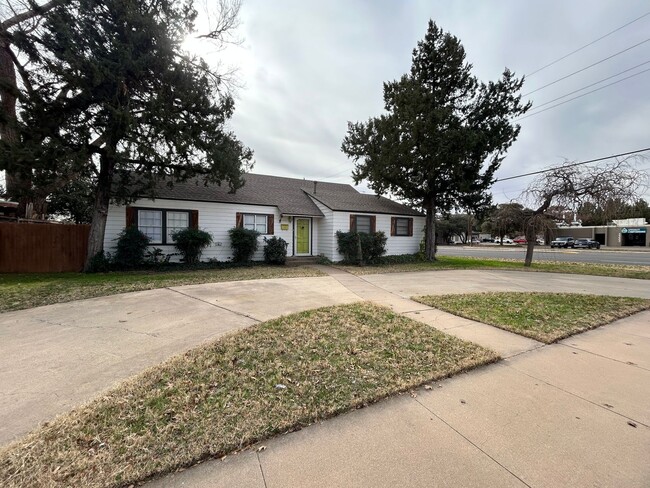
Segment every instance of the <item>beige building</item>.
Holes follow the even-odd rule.
[[[650,247],[650,241],[647,236],[650,234],[650,225],[646,223],[644,219],[626,219],[613,221],[613,225],[603,226],[580,226],[560,227],[555,230],[555,237],[564,236],[578,238],[590,238],[596,240],[602,245],[612,247],[626,247],[630,246],[643,247]]]

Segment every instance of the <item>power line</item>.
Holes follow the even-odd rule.
[[[541,110],[531,113],[514,120],[522,120],[544,112],[560,106],[593,93],[601,90],[608,87],[627,80],[634,77],[642,74],[646,72],[650,71],[650,68],[639,72],[603,86],[585,93],[569,99]]]
[[[601,161],[618,157],[626,156],[640,153],[650,151],[650,147],[646,148],[612,155],[606,157],[602,157],[585,161],[574,163],[562,166],[562,168],[568,168],[577,166]],[[548,172],[553,171],[558,168],[548,168],[546,169],[537,171],[513,176],[495,180],[494,183],[501,182],[524,177],[540,174]]]
[[[594,63],[569,74],[553,81],[534,90],[529,92],[522,95],[524,97],[537,92],[575,75],[602,63],[619,55],[650,41],[650,38],[647,39],[625,49],[609,56]]]
[[[620,30],[649,15],[650,15],[650,11],[621,26],[615,29],[591,42],[561,57],[552,62],[533,71],[525,76],[529,77],[549,67],[586,48]]]
[[[581,91],[613,78],[647,64],[650,63],[650,60],[635,66],[595,82],[568,93],[549,101],[539,105],[535,105],[535,110],[539,108],[549,104],[573,94]]]
[[[346,169],[341,171],[337,173],[327,176],[323,177],[323,179],[325,179],[332,178],[347,172],[351,172],[352,170],[349,168]]]

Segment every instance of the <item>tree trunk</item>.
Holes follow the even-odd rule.
[[[435,206],[433,200],[431,199],[425,202],[426,216],[426,221],[425,228],[426,232],[425,237],[425,259],[428,261],[435,261],[436,259],[435,255],[436,251],[435,238]]]
[[[536,241],[536,234],[535,215],[529,219],[529,220],[525,225],[525,235],[527,242],[526,254],[525,258],[524,267],[530,267],[532,263],[534,248]]]
[[[16,106],[17,100],[16,95],[17,91],[15,67],[9,50],[10,48],[9,44],[5,41],[0,41],[0,97],[1,103],[0,108],[1,112],[0,121],[0,140],[10,145],[17,143],[17,134],[15,129],[16,119]],[[6,171],[6,190],[9,197],[17,200],[19,195],[23,194],[23,182],[19,175],[10,171]],[[19,217],[25,217],[25,204],[24,202],[19,206],[18,213]]]
[[[113,156],[109,154],[102,154],[100,161],[100,171],[97,184],[93,214],[89,237],[86,260],[84,267],[85,272],[90,271],[90,266],[93,258],[99,253],[103,251],[103,247],[108,208],[110,201],[111,191],[115,162]]]

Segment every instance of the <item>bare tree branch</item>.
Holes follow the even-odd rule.
[[[611,202],[621,205],[635,202],[648,188],[648,173],[635,168],[635,164],[646,159],[642,156],[634,155],[612,161],[606,164],[590,166],[584,165],[579,166],[568,164],[551,168],[537,177],[524,193],[524,199],[535,208],[526,215],[526,235],[528,242],[525,265],[531,266],[535,237],[538,232],[547,230],[554,225],[548,211],[554,206],[567,208],[575,212],[581,205],[588,204],[600,209],[611,218],[619,208]]]
[[[51,0],[43,5],[39,5],[32,1],[28,2],[29,6],[29,9],[17,14],[10,3],[9,6],[14,13],[14,15],[4,21],[0,25],[0,32],[6,33],[11,28],[27,20],[34,18],[43,14],[60,4],[64,4],[64,0]]]

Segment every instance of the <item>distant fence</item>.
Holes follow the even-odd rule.
[[[0,272],[54,272],[81,271],[85,261],[90,225],[76,225],[41,223],[6,223],[0,222]]]

